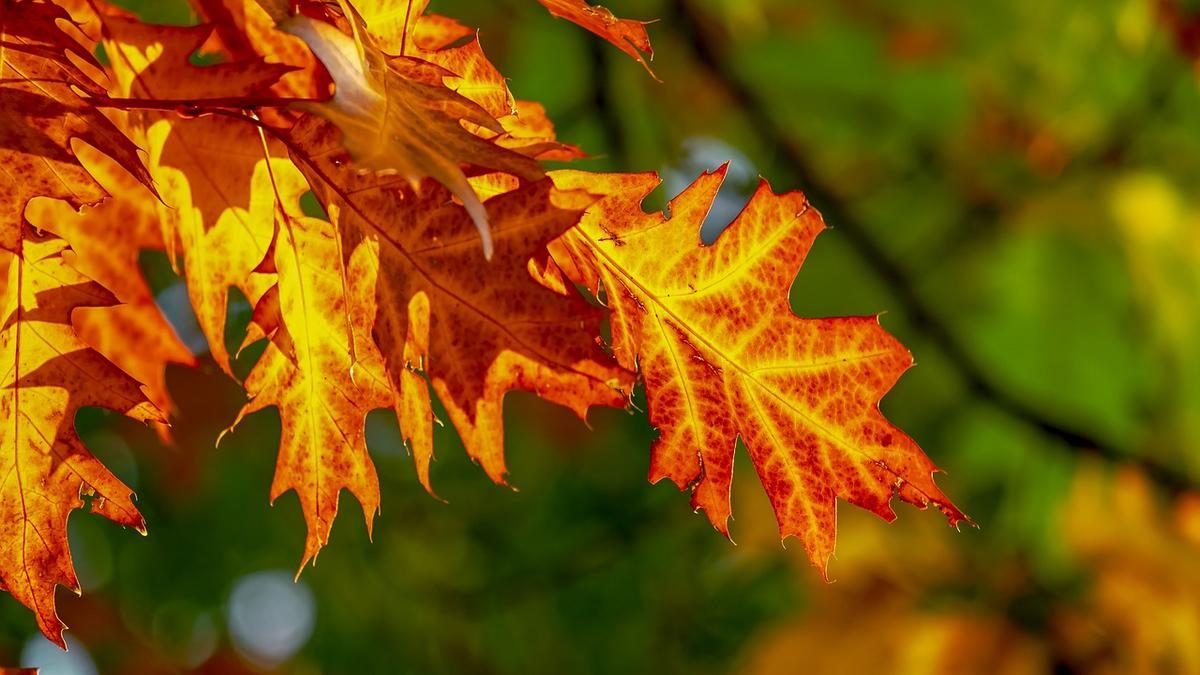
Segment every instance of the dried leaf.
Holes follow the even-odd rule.
[[[602,6],[588,4],[582,0],[538,0],[553,16],[566,19],[605,39],[642,65],[651,76],[656,78],[647,61],[653,59],[653,50],[645,27],[649,22],[617,18],[610,10]]]

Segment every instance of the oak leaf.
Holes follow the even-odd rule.
[[[556,190],[547,179],[520,185],[487,201],[495,238],[495,255],[489,263],[477,244],[469,214],[439,184],[426,179],[414,189],[405,182],[358,174],[333,159],[339,136],[333,126],[308,120],[297,127],[292,155],[336,224],[349,251],[363,239],[378,242],[376,301],[379,312],[373,327],[374,338],[384,356],[391,383],[399,393],[397,408],[402,432],[413,453],[421,482],[430,490],[429,465],[433,452],[430,384],[441,399],[468,452],[496,482],[504,483],[502,402],[507,391],[524,388],[584,416],[592,405],[623,406],[631,375],[611,361],[595,343],[603,314],[572,291],[567,294],[554,293],[537,283],[527,269],[532,259],[545,257],[545,244],[572,226],[594,198],[578,190]]]
[[[377,251],[366,241],[353,252],[348,263],[343,261],[336,230],[330,223],[283,211],[279,233],[272,250],[278,284],[261,299],[255,319],[272,340],[244,384],[251,399],[238,418],[273,405],[279,409],[282,426],[279,455],[270,494],[272,502],[289,489],[296,492],[309,529],[300,569],[324,547],[337,513],[339,492],[345,487],[360,501],[369,533],[380,502],[378,478],[367,450],[364,433],[365,417],[371,409],[391,407],[394,398],[383,369],[383,361],[369,334],[375,317],[374,298]],[[282,203],[294,202],[281,195]]]
[[[111,197],[95,207],[85,207],[78,212],[61,200],[35,199],[26,210],[26,218],[36,227],[67,239],[72,249],[63,255],[73,267],[111,291],[121,303],[110,307],[81,308],[73,315],[81,339],[145,385],[151,401],[163,411],[172,407],[165,379],[166,364],[196,365],[195,357],[181,341],[158,307],[153,294],[138,270],[140,251],[164,249],[155,195],[112,160],[90,146],[77,146],[77,154],[82,164]]]
[[[254,304],[274,281],[254,272],[267,253],[275,231],[275,200],[260,133],[248,119],[215,115],[192,118],[152,110],[133,113],[130,120],[149,151],[149,167],[163,200],[158,208],[165,246],[174,260],[181,250],[189,297],[214,359],[227,372],[232,372],[224,339],[229,287],[237,287]],[[209,67],[192,66],[186,59],[210,34],[210,27],[149,26],[118,17],[105,17],[106,43],[121,95],[140,99],[200,102],[207,97],[222,102],[230,97],[252,96],[272,85],[290,66],[264,63],[261,59],[244,59]],[[275,147],[272,162],[287,163],[280,149]]]
[[[272,340],[244,385],[251,399],[237,418],[271,406],[279,408],[283,428],[271,501],[290,489],[297,493],[308,528],[301,569],[327,541],[342,487],[348,488],[362,502],[369,529],[379,503],[378,481],[362,437],[366,411],[393,403],[376,349],[369,341],[370,319],[357,333],[348,327],[350,311],[363,311],[365,303],[353,303],[345,296],[350,284],[362,284],[363,273],[348,274],[330,225],[303,218],[298,202],[309,186],[271,136],[262,134],[250,120],[228,115],[182,119],[170,113],[140,113],[149,140],[152,172],[163,185],[162,194],[168,205],[160,209],[169,236],[178,237],[192,300],[216,361],[229,370],[224,344],[226,289],[236,286],[255,304],[254,322],[247,341],[266,335]],[[189,65],[182,59],[208,29],[149,28],[120,20],[107,22],[114,64],[134,95],[151,99],[189,99],[215,92],[246,95],[257,93],[287,67],[265,63],[241,46],[227,73]],[[229,76],[244,78],[241,84],[214,81]]]
[[[643,212],[639,204],[659,183],[654,175],[604,175],[559,171],[552,176],[559,189],[584,189],[607,196],[589,209],[579,225],[550,246],[555,261],[572,280],[604,295],[612,312],[612,345],[618,361],[630,369],[637,367],[645,383],[651,423],[661,432],[652,449],[650,480],[670,479],[681,489],[691,489],[693,507],[704,510],[713,526],[728,536],[729,496],[736,441],[743,440],[773,506],[782,537],[798,536],[812,562],[824,573],[835,543],[837,497],[891,520],[896,517],[889,503],[894,494],[918,506],[936,505],[954,525],[967,519],[937,488],[931,476],[937,470],[912,439],[884,419],[877,402],[912,363],[911,354],[879,325],[877,317],[805,319],[792,314],[788,298],[795,274],[824,223],[800,192],[775,196],[764,181],[739,216],[710,247],[700,243],[699,231],[725,174],[725,168],[702,176],[669,204],[671,217]]]
[[[362,429],[369,410],[394,405],[424,488],[431,487],[433,392],[439,396],[470,454],[496,483],[505,483],[502,404],[508,391],[527,390],[585,416],[592,405],[625,406],[636,369],[646,383],[651,422],[662,431],[651,458],[650,479],[671,478],[726,536],[734,447],[745,442],[785,536],[797,535],[822,573],[833,550],[838,497],[890,519],[893,495],[920,506],[936,505],[954,524],[966,519],[934,485],[932,462],[878,411],[879,400],[911,364],[911,355],[871,317],[801,319],[786,304],[791,281],[823,223],[800,194],[774,195],[765,184],[715,246],[692,245],[724,174],[707,174],[671,203],[672,218],[642,212],[640,202],[658,183],[650,176],[561,172],[548,179],[538,160],[572,160],[583,153],[560,142],[540,105],[517,102],[469,27],[426,12],[427,1],[339,0],[340,17],[325,3],[274,0],[194,0],[220,26],[150,27],[88,1],[70,3],[90,24],[81,29],[58,7],[42,0],[0,0],[0,169],[9,172],[0,192],[0,292],[4,308],[0,356],[6,363],[0,408],[0,584],[34,611],[43,633],[63,645],[53,594],[57,583],[78,589],[66,541],[66,517],[85,503],[114,521],[144,530],[128,489],[83,448],[72,427],[80,406],[103,405],[143,421],[163,421],[130,372],[165,406],[164,362],[191,362],[132,268],[139,247],[160,247],[184,259],[190,297],[217,363],[232,373],[224,341],[228,288],[239,287],[255,307],[251,338],[270,341],[245,386],[251,398],[238,417],[277,407],[284,426],[271,499],[293,489],[309,526],[301,568],[327,543],[343,487],[361,502],[369,532],[381,497]],[[647,68],[652,53],[645,26],[577,0],[540,0],[551,12],[608,39]],[[608,299],[613,358],[598,343],[606,312],[581,298],[574,283]],[[101,26],[115,84],[107,90],[88,41]],[[126,133],[94,105],[129,108],[129,134],[149,152],[146,169]],[[310,186],[329,212],[330,222],[303,217],[298,200]],[[221,45],[231,60],[199,68],[188,59],[201,45]],[[327,122],[284,110],[297,99]],[[312,101],[323,93],[326,73],[337,86],[329,101]],[[77,214],[110,193],[125,199]],[[63,238],[36,235],[26,218]],[[38,195],[65,201],[27,207]],[[152,177],[162,199],[142,188]]]
[[[144,523],[131,502],[131,492],[86,450],[74,430],[75,413],[83,406],[96,405],[116,409],[142,421],[163,421],[135,382],[79,339],[71,320],[75,310],[114,304],[111,294],[66,264],[67,244],[62,239],[34,234],[26,219],[30,200],[41,197],[64,200],[70,210],[98,203],[107,195],[103,187],[80,162],[75,150],[90,146],[127,169],[144,185],[150,181],[133,144],[117,126],[90,104],[88,97],[104,96],[103,77],[85,36],[57,5],[31,1],[0,4],[0,173],[6,178],[0,186],[0,293],[4,319],[0,329],[0,372],[0,476],[0,586],[33,611],[42,633],[63,647],[62,626],[54,607],[54,588],[61,583],[79,592],[66,537],[67,517],[89,497],[91,509],[117,522],[144,531]]]
[[[62,624],[55,611],[54,590],[57,584],[79,591],[67,541],[66,521],[71,511],[84,506],[83,496],[89,497],[91,510],[144,533],[144,522],[131,501],[131,491],[84,448],[74,429],[75,414],[83,406],[99,406],[115,410],[142,421],[164,421],[134,380],[78,339],[70,319],[77,308],[112,305],[116,298],[65,263],[66,241],[55,237],[37,237],[27,226],[18,240],[18,251],[0,251],[2,322],[0,329],[0,371],[6,373],[0,381],[0,496],[0,582],[11,595],[34,611],[40,630],[51,640],[63,647]]]

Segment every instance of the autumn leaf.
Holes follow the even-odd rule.
[[[742,439],[773,505],[782,536],[800,537],[810,558],[823,573],[834,550],[837,497],[891,520],[896,517],[889,503],[894,494],[917,506],[936,505],[954,525],[966,519],[932,482],[936,468],[912,440],[883,417],[876,404],[913,361],[909,351],[880,327],[877,317],[803,319],[791,313],[788,297],[794,276],[824,223],[801,193],[774,195],[764,181],[744,210],[712,246],[701,245],[698,232],[725,175],[725,169],[702,176],[670,203],[671,218],[642,212],[639,204],[659,183],[654,175],[605,175],[558,171],[553,178],[559,189],[584,189],[608,196],[589,209],[579,225],[551,246],[553,257],[572,280],[604,295],[612,311],[612,345],[618,361],[628,368],[637,367],[646,386],[650,421],[661,432],[652,449],[650,480],[670,479],[681,489],[691,489],[693,507],[704,510],[714,527],[728,536],[729,499],[735,444]]]
[[[330,223],[285,212],[273,252],[279,282],[274,292],[266,294],[259,303],[278,303],[267,313],[275,318],[264,320],[260,311],[255,314],[271,336],[271,342],[244,384],[251,399],[237,419],[271,405],[279,409],[282,425],[279,456],[270,494],[272,502],[289,489],[296,492],[309,529],[300,569],[326,544],[337,510],[339,492],[345,487],[361,502],[369,533],[380,502],[378,479],[364,440],[365,415],[372,409],[392,406],[393,395],[383,370],[382,359],[369,335],[374,318],[374,281],[377,252],[366,241],[355,250],[346,269],[336,231]]]
[[[584,416],[591,405],[623,406],[630,375],[609,360],[595,343],[602,315],[576,294],[557,294],[538,284],[527,271],[531,259],[545,256],[545,244],[573,225],[593,198],[582,192],[557,190],[546,180],[526,184],[488,200],[496,245],[494,258],[487,262],[475,239],[469,214],[441,187],[428,179],[412,190],[405,182],[360,175],[333,160],[339,134],[331,125],[308,122],[297,127],[293,156],[340,230],[347,249],[354,249],[362,239],[378,242],[376,302],[379,311],[372,333],[384,356],[391,382],[399,393],[398,412],[402,432],[411,447],[422,483],[429,488],[433,417],[429,386],[437,393],[472,458],[497,482],[504,482],[502,402],[507,391],[524,388]]]
[[[131,501],[131,491],[84,448],[74,429],[75,413],[84,406],[102,406],[142,421],[164,421],[132,379],[77,338],[70,319],[77,308],[107,306],[116,301],[109,293],[65,263],[66,241],[53,237],[37,237],[26,228],[18,240],[19,250],[0,252],[0,269],[4,270],[3,299],[4,324],[0,331],[0,358],[4,375],[0,409],[0,471],[0,520],[5,536],[0,542],[0,578],[6,591],[34,611],[40,629],[50,639],[63,647],[62,624],[55,611],[54,589],[57,584],[79,591],[68,545],[66,528],[69,512],[83,506],[86,495],[92,511],[144,533],[144,522]]]
[[[645,26],[648,22],[618,18],[611,11],[600,5],[590,5],[582,0],[538,0],[553,16],[566,19],[605,39],[641,64],[651,76],[657,79],[646,60],[653,60],[653,51]]]
[[[344,284],[361,283],[363,276],[348,277],[331,230],[301,216],[298,200],[309,186],[277,145],[249,122],[224,115],[183,120],[169,114],[142,113],[151,147],[151,171],[163,185],[163,197],[170,205],[159,209],[168,231],[180,240],[191,298],[218,364],[229,369],[224,337],[227,288],[238,287],[256,306],[254,327],[273,340],[244,385],[251,399],[238,418],[272,405],[279,408],[284,429],[270,499],[295,489],[309,528],[301,567],[313,558],[328,539],[341,489],[345,486],[362,502],[369,526],[379,504],[378,482],[362,436],[365,412],[392,404],[377,352],[369,340],[369,324],[355,335],[349,329]],[[179,58],[207,32],[197,29],[152,30],[120,20],[107,22],[117,64],[132,92],[143,98],[189,98],[192,91],[177,91],[179,78],[189,78],[196,95],[231,89],[247,94],[258,92],[282,70],[253,58],[242,58],[250,73],[239,86],[208,80],[225,77],[219,72],[192,66]],[[157,41],[166,46],[155,58]]]
[[[359,169],[399,175],[412,182],[427,176],[438,180],[462,201],[480,235],[486,258],[492,250],[488,215],[478,195],[473,192],[461,165],[470,164],[519,176],[527,180],[538,180],[544,173],[535,160],[506,149],[466,129],[464,122],[502,135],[504,128],[484,107],[447,87],[445,79],[463,75],[416,57],[387,55],[362,20],[352,12],[349,17],[355,36],[347,35],[331,24],[304,16],[289,17],[279,27],[305,40],[335,80],[336,91],[329,103],[309,104],[303,108],[327,118],[342,131],[341,144]]]
[[[33,610],[42,633],[63,647],[62,624],[55,611],[54,588],[60,584],[79,591],[65,532],[68,515],[88,498],[92,511],[144,532],[144,522],[131,502],[131,492],[84,448],[74,430],[75,413],[83,406],[105,406],[144,421],[164,421],[134,381],[79,339],[72,321],[75,310],[113,305],[113,295],[66,264],[67,244],[62,239],[34,234],[26,221],[27,206],[36,196],[63,200],[71,210],[99,202],[107,192],[79,161],[74,142],[82,142],[113,159],[144,184],[150,181],[131,141],[84,97],[104,95],[100,74],[82,35],[67,35],[71,20],[62,8],[38,1],[0,5],[0,170],[6,179],[0,189],[0,267],[4,322],[0,330],[0,358],[5,362],[0,411],[0,498],[0,583],[12,596]]]
[[[226,116],[182,118],[172,112],[140,111],[130,117],[148,147],[150,170],[164,202],[158,207],[167,252],[174,257],[181,250],[186,263],[184,272],[192,305],[216,363],[231,374],[224,336],[229,287],[238,287],[253,304],[275,282],[253,272],[266,255],[275,229],[275,201],[258,131],[249,120]],[[211,28],[148,26],[121,17],[105,17],[106,43],[122,95],[140,99],[201,101],[207,97],[224,103],[231,96],[253,96],[273,84],[290,66],[264,63],[261,59],[244,59],[209,67],[191,66],[187,57],[208,37]]]
[[[116,12],[101,16],[106,43],[118,49],[116,54],[109,54],[118,85],[116,89],[123,95],[143,98],[152,101],[178,101],[181,108],[203,109],[207,106],[225,103],[236,107],[240,100],[255,97],[265,92],[284,75],[295,70],[297,66],[268,62],[260,58],[244,58],[202,67],[191,64],[190,59],[209,39],[216,27],[208,25],[192,26],[149,25]]]
[[[79,308],[73,315],[81,339],[147,387],[151,402],[164,411],[172,407],[165,380],[166,364],[196,365],[195,357],[181,341],[158,307],[154,297],[138,269],[140,251],[164,249],[155,195],[112,160],[90,146],[82,145],[76,149],[81,163],[111,197],[99,205],[77,211],[61,200],[35,199],[26,210],[26,217],[35,227],[56,234],[70,242],[71,250],[64,253],[64,257],[73,267],[111,291],[121,303],[110,307]]]
[[[0,177],[0,248],[17,253],[24,209],[30,199],[41,196],[65,200],[74,208],[98,202],[106,196],[102,188],[78,162],[72,148],[72,140],[83,141],[113,158],[145,185],[151,181],[136,152],[136,147],[115,125],[85,99],[84,95],[104,95],[99,67],[87,46],[59,26],[71,26],[68,13],[52,3],[31,1],[0,3]]]

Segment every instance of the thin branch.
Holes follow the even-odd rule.
[[[234,97],[203,99],[116,98],[101,96],[91,96],[84,99],[87,103],[96,107],[107,108],[173,111],[178,112],[182,111],[188,114],[202,114],[215,112],[215,109],[232,110],[249,110],[258,108],[281,107],[301,103],[327,103],[327,99],[290,98],[272,97]]]
[[[593,80],[593,95],[591,104],[603,129],[604,136],[609,145],[608,156],[618,165],[624,164],[628,154],[620,116],[610,96],[611,78],[608,45],[601,40],[591,39],[587,41],[589,62]]]
[[[687,37],[696,60],[728,93],[752,125],[781,155],[810,200],[841,233],[862,259],[874,270],[895,296],[912,325],[933,343],[962,378],[969,391],[1008,415],[1069,446],[1082,454],[1098,457],[1110,462],[1135,464],[1157,483],[1173,494],[1196,487],[1191,479],[1174,468],[1153,458],[1138,456],[1123,448],[1045,416],[1041,411],[996,385],[960,340],[916,289],[917,285],[904,267],[890,256],[869,233],[868,229],[818,176],[800,145],[774,119],[756,93],[739,78],[705,35],[702,22],[688,0],[672,0],[671,4],[681,33]],[[1000,216],[999,210],[984,209],[979,215]]]

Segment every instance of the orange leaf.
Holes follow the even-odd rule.
[[[286,214],[273,253],[278,276],[278,291],[264,295],[263,302],[278,304],[270,311],[272,340],[245,383],[250,400],[237,419],[271,405],[279,408],[282,426],[279,456],[270,495],[272,502],[288,489],[296,491],[309,528],[301,568],[315,556],[327,541],[337,512],[339,492],[345,487],[361,502],[369,533],[380,502],[378,479],[364,440],[365,417],[370,410],[391,406],[393,398],[378,351],[369,335],[375,317],[374,300],[377,251],[366,241],[357,248],[344,272],[337,232],[329,222]]]
[[[117,89],[125,95],[155,99],[188,101],[197,105],[210,101],[234,100],[265,92],[283,76],[298,67],[268,62],[258,58],[248,58],[202,67],[192,65],[188,59],[207,41],[214,30],[213,26],[184,26],[148,25],[131,18],[107,15],[102,20],[108,45],[118,47],[119,54],[109,54],[118,84]]]
[[[195,358],[163,316],[146,282],[137,271],[140,250],[163,250],[163,244],[155,196],[113,161],[89,146],[83,145],[77,149],[81,162],[112,198],[93,208],[87,207],[78,213],[63,201],[35,199],[26,210],[26,217],[35,226],[63,237],[70,243],[71,251],[64,254],[73,267],[111,291],[122,304],[110,307],[80,308],[74,315],[74,321],[82,339],[147,387],[151,400],[161,409],[169,411],[171,404],[165,381],[165,370],[168,363],[195,365]]]
[[[835,544],[836,498],[841,498],[891,520],[896,517],[889,503],[894,494],[918,506],[937,505],[954,525],[967,519],[940,491],[931,477],[937,469],[909,437],[886,421],[876,404],[912,362],[911,353],[880,327],[877,317],[802,319],[792,313],[787,300],[795,274],[824,223],[801,193],[774,195],[764,181],[746,208],[711,247],[700,244],[698,232],[725,175],[725,169],[701,177],[670,203],[671,218],[642,212],[640,202],[659,183],[654,175],[601,175],[562,171],[552,176],[560,189],[585,189],[608,196],[590,209],[578,226],[551,246],[552,254],[571,278],[597,292],[602,288],[612,311],[613,348],[622,365],[639,368],[646,385],[650,422],[661,431],[652,451],[650,480],[669,479],[692,492],[693,507],[704,509],[713,526],[728,536],[729,496],[736,440],[743,440],[773,505],[782,536],[800,537],[811,560],[824,573]]]
[[[48,638],[63,647],[62,624],[55,613],[54,588],[60,584],[79,592],[67,540],[67,516],[85,504],[81,496],[90,496],[91,510],[144,533],[144,522],[131,501],[131,490],[100,464],[84,447],[74,430],[75,415],[82,406],[104,406],[143,421],[165,421],[146,400],[137,383],[78,339],[70,321],[75,308],[105,306],[115,301],[108,292],[67,265],[63,259],[67,244],[59,238],[38,238],[24,229],[17,252],[0,251],[4,282],[0,289],[4,320],[0,333],[0,371],[4,372],[0,398],[0,481],[0,531],[5,532],[0,550],[0,578],[6,591],[34,611],[39,627]]]
[[[429,384],[442,400],[469,453],[496,482],[504,482],[502,402],[508,390],[523,389],[567,407],[583,417],[591,405],[623,406],[631,375],[606,358],[595,343],[602,314],[575,294],[557,294],[536,283],[528,271],[529,260],[545,256],[545,244],[573,225],[593,198],[579,191],[558,191],[546,180],[527,184],[488,200],[495,236],[495,257],[486,261],[471,231],[471,218],[443,187],[426,180],[414,190],[398,180],[388,184],[376,176],[361,176],[331,158],[338,142],[336,130],[325,124],[303,123],[297,128],[293,156],[338,226],[348,247],[363,239],[379,242],[374,338],[383,353],[393,385],[400,391],[398,410],[402,430],[413,451],[422,483],[429,489],[429,462],[432,457],[432,421]]]
[[[651,76],[656,78],[646,59],[653,59],[653,50],[645,27],[649,22],[617,18],[610,10],[598,5],[590,5],[582,0],[538,0],[553,16],[566,19],[605,39],[641,64]]]
[[[228,356],[224,347],[226,292],[231,285],[240,288],[255,305],[254,322],[246,340],[270,335],[271,342],[245,384],[251,399],[237,419],[266,407],[279,407],[283,428],[271,500],[289,490],[296,491],[309,528],[301,568],[327,543],[341,488],[348,488],[362,503],[369,527],[379,502],[378,481],[362,435],[366,412],[393,403],[376,349],[368,340],[373,310],[357,333],[350,329],[345,284],[362,284],[366,275],[346,276],[332,226],[301,216],[298,200],[309,187],[293,165],[247,121],[221,116],[181,119],[169,114],[141,113],[151,149],[151,168],[170,207],[160,209],[166,229],[181,241],[190,296],[215,358],[228,371]],[[175,81],[188,78],[198,88],[208,81],[216,90],[253,93],[270,79],[253,76],[267,66],[254,58],[231,64],[229,74],[188,65],[181,57],[206,30],[147,27],[128,22],[108,21],[115,64],[137,97],[172,99],[183,95]],[[239,86],[210,80],[223,77],[246,78]],[[364,311],[363,303],[354,303],[355,311]],[[247,73],[233,67],[244,62]]]
[[[104,88],[93,78],[100,73],[88,47],[58,26],[57,21],[69,26],[70,16],[60,7],[42,2],[0,3],[0,175],[4,179],[0,187],[0,248],[17,253],[24,208],[31,198],[42,196],[65,200],[75,208],[100,201],[105,195],[103,189],[77,161],[70,142],[77,138],[106,153],[147,185],[151,181],[131,142],[115,125],[77,93],[76,89],[91,95],[104,95]]]
[[[158,206],[167,251],[173,258],[182,247],[189,297],[214,359],[227,372],[231,372],[224,338],[229,287],[238,287],[253,304],[274,281],[253,272],[265,256],[275,232],[275,200],[258,130],[249,122],[221,115],[187,119],[171,113],[141,112],[130,117],[144,139],[150,154],[150,169],[164,201]],[[290,67],[253,60],[236,61],[212,67],[193,67],[186,59],[210,32],[207,27],[146,26],[133,21],[109,17],[105,19],[108,51],[122,94],[138,98],[174,100],[249,95],[264,89]],[[286,164],[286,159],[275,158],[271,161]],[[288,193],[302,194],[303,188]]]
[[[42,1],[0,4],[0,171],[7,177],[0,189],[0,293],[4,319],[0,329],[0,384],[0,533],[0,586],[32,610],[44,635],[63,647],[63,625],[55,612],[54,589],[60,584],[79,591],[67,541],[67,517],[89,495],[92,511],[144,532],[144,522],[132,504],[130,491],[84,448],[74,430],[75,413],[83,406],[106,406],[145,421],[163,421],[134,381],[77,338],[71,321],[75,309],[111,305],[115,300],[108,292],[65,263],[66,241],[35,235],[25,222],[27,204],[37,196],[64,200],[74,209],[99,202],[107,193],[76,157],[71,141],[78,139],[113,158],[145,185],[150,181],[131,141],[80,94],[103,95],[98,66],[64,10]]]

